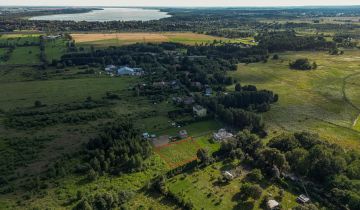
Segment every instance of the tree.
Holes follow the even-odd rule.
[[[87,180],[92,181],[93,181],[97,179],[97,174],[94,169],[90,169],[88,172],[87,176]]]
[[[42,107],[42,102],[38,100],[37,99],[34,103],[34,106],[37,107]]]
[[[241,91],[242,89],[241,84],[240,83],[236,83],[235,87],[235,91]]]
[[[253,169],[249,174],[248,172],[247,179],[250,181],[256,182],[260,182],[263,178],[263,174],[262,176],[261,170],[257,169]]]
[[[202,148],[198,150],[197,153],[197,158],[202,162],[200,163],[205,163],[203,164],[208,165],[210,163],[211,159],[208,153],[208,151]]]
[[[246,183],[242,184],[240,188],[242,196],[245,198],[243,199],[252,198],[255,200],[256,200],[260,198],[262,193],[262,188],[257,184]]]
[[[89,203],[86,199],[84,199],[80,201],[73,209],[74,210],[91,210],[93,209]]]

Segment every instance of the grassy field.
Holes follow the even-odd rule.
[[[19,45],[30,44],[35,43],[39,43],[39,34],[2,34],[4,35],[0,35],[0,44]]]
[[[189,201],[194,204],[195,209],[260,209],[260,205],[263,198],[266,194],[270,194],[275,197],[278,193],[280,189],[276,186],[263,183],[261,186],[266,190],[264,190],[260,199],[254,202],[253,208],[240,200],[239,194],[242,180],[247,172],[242,170],[242,175],[236,178],[226,185],[217,183],[217,178],[221,176],[221,171],[233,168],[234,167],[232,163],[226,164],[219,162],[200,170],[196,170],[188,173],[176,176],[168,181],[167,185],[170,191],[176,194],[184,197],[184,199]],[[287,191],[285,191],[282,203],[284,209],[290,209],[297,205],[295,195]]]
[[[73,34],[71,35],[77,44],[89,46],[92,45],[96,47],[101,47],[122,45],[133,44],[139,42],[150,42],[154,43],[167,42],[173,42],[186,44],[191,45],[203,43],[211,43],[215,40],[220,40],[226,42],[235,42],[247,44],[253,44],[253,38],[236,39],[229,39],[225,38],[193,33],[185,32],[187,33],[175,32],[167,32],[165,33],[118,33],[108,34],[104,33],[100,34],[91,33],[87,34]]]
[[[134,78],[80,78],[78,79],[39,81],[5,83],[1,83],[0,87],[3,91],[0,92],[0,108],[6,110],[11,108],[27,106],[32,106],[35,100],[39,100],[46,104],[66,103],[76,101],[81,101],[90,96],[94,99],[98,99],[104,96],[107,91],[117,91],[127,89],[134,82]]]
[[[32,65],[39,64],[40,62],[39,56],[40,52],[40,50],[38,46],[31,46],[29,47],[19,47],[15,48],[13,52],[11,54],[10,59],[4,64],[17,65]]]
[[[280,101],[273,105],[271,111],[264,114],[264,118],[267,123],[269,130],[275,132],[282,129],[288,131],[299,131],[306,130],[320,134],[320,136],[332,142],[335,142],[348,148],[356,149],[360,149],[360,134],[358,130],[353,128],[354,121],[356,120],[360,112],[358,107],[360,91],[357,87],[360,83],[358,79],[360,60],[360,51],[352,50],[354,51],[346,51],[344,55],[340,56],[333,56],[329,55],[325,52],[304,52],[282,53],[279,60],[270,60],[266,63],[247,64],[240,64],[236,72],[231,72],[231,75],[240,81],[242,85],[249,84],[255,85],[259,88],[272,90],[279,94]],[[288,62],[299,58],[308,58],[316,62],[319,66],[317,70],[309,71],[296,71],[288,69]]]
[[[59,60],[62,55],[66,53],[66,41],[63,39],[57,39],[55,40],[47,40],[46,43],[45,47],[46,57],[48,61],[50,63],[55,59]]]

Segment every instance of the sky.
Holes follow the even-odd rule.
[[[326,5],[360,5],[360,0],[0,0],[0,6],[19,6],[17,5],[26,6],[156,6],[177,7],[182,6],[191,7],[206,6],[210,7],[217,6],[225,6],[223,7],[232,6],[303,6]]]

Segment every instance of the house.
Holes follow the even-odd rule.
[[[297,202],[301,203],[302,204],[308,203],[310,200],[310,198],[309,198],[303,194],[302,194],[297,198]]]
[[[107,72],[111,72],[115,71],[116,67],[117,66],[111,65],[109,65],[105,67],[105,71]]]
[[[159,82],[154,82],[153,85],[155,87],[165,87],[169,85],[169,82],[166,82],[163,81]]]
[[[212,94],[212,88],[208,87],[205,89],[205,96],[211,96]]]
[[[233,134],[228,132],[224,129],[220,129],[218,132],[213,134],[213,139],[217,141],[223,141],[233,137]]]
[[[224,171],[223,174],[224,178],[228,179],[226,180],[230,180],[234,179],[235,176],[230,172],[228,171]]]
[[[188,134],[186,130],[183,130],[179,131],[179,135],[178,133],[179,138],[183,139],[188,137]]]
[[[122,67],[117,70],[117,75],[127,75],[134,76],[136,73],[134,69],[129,67]]]
[[[140,68],[132,68],[125,66],[124,67],[120,67],[117,71],[117,75],[122,76],[122,75],[137,76],[141,76],[143,74],[143,70]]]
[[[49,40],[53,40],[59,38],[61,38],[63,36],[59,34],[57,35],[51,35],[45,36],[45,39]]]
[[[194,107],[193,105],[193,111],[194,115],[198,116],[199,117],[205,117],[207,114],[207,109],[206,109],[203,107],[199,105],[195,105]]]
[[[194,103],[195,103],[195,101],[193,97],[187,97],[183,99],[183,103],[186,105],[190,105]]]
[[[267,208],[270,210],[273,210],[280,209],[280,204],[275,200],[268,200],[266,204],[267,204]]]
[[[145,140],[149,138],[150,137],[149,133],[146,132],[142,134],[143,139],[145,139]]]

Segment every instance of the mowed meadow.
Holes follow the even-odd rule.
[[[253,44],[253,38],[231,39],[220,37],[211,36],[207,35],[188,32],[165,32],[163,33],[92,33],[84,34],[86,33],[78,34],[71,34],[72,38],[74,39],[77,44],[87,46],[103,47],[124,45],[138,43],[154,43],[169,42],[173,42],[191,45],[205,43],[211,43],[215,40],[226,42],[249,44]]]
[[[336,143],[350,149],[360,149],[360,127],[357,119],[360,112],[360,89],[358,88],[360,84],[360,52],[356,50],[347,50],[344,55],[335,56],[330,55],[326,52],[289,52],[279,54],[279,60],[274,60],[270,59],[267,63],[239,64],[237,71],[229,73],[243,85],[250,84],[256,85],[259,89],[269,89],[279,94],[279,102],[273,105],[270,111],[263,115],[271,135],[269,136],[279,135],[278,130],[293,131],[308,131],[319,134],[323,138],[331,142]],[[319,67],[315,70],[307,71],[289,70],[289,62],[300,58],[307,58],[317,63]]]

